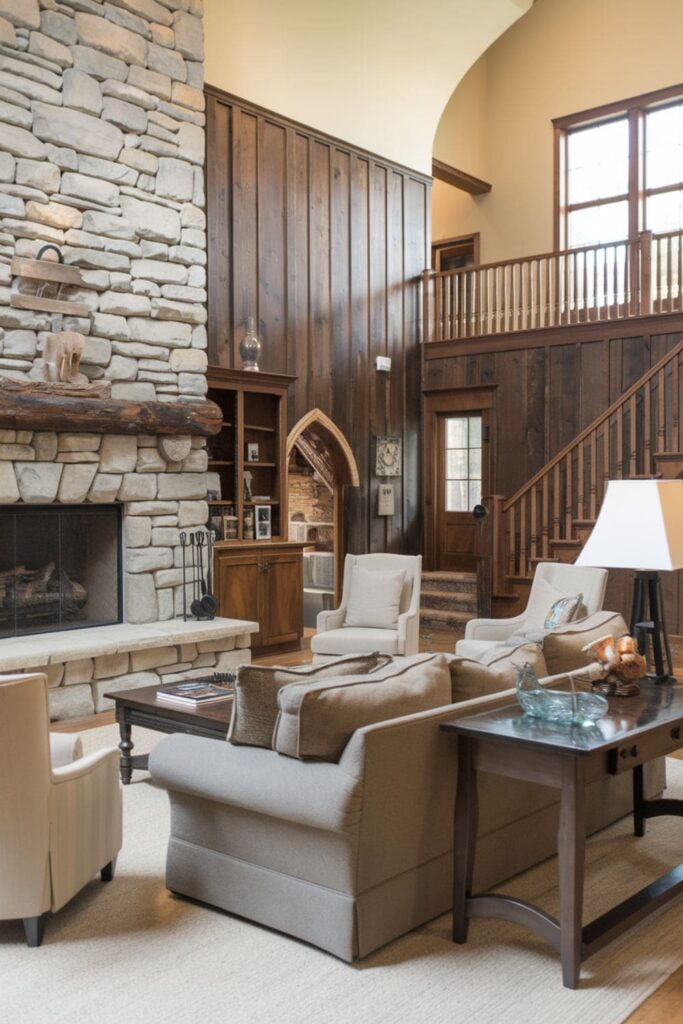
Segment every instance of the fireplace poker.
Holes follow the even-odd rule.
[[[183,620],[187,622],[187,610],[186,587],[186,554],[187,536],[185,532],[181,532],[179,537],[182,551],[182,577],[183,583],[182,588],[183,610]]]
[[[211,530],[208,528],[205,539],[207,547],[207,567],[206,584],[203,578],[204,590],[204,595],[201,600],[202,609],[205,615],[209,619],[213,619],[218,608],[218,604],[216,599],[212,592],[212,542],[213,538]]]
[[[196,531],[190,535],[190,540],[193,557],[193,599],[190,609],[193,615],[198,619],[203,618],[203,610],[201,604],[201,586],[200,582],[201,564],[201,557],[200,534]]]

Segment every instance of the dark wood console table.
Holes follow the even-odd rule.
[[[582,925],[584,868],[586,834],[584,786],[609,774],[633,773],[635,835],[644,836],[646,818],[662,815],[683,816],[683,800],[665,799],[645,800],[643,790],[643,764],[683,747],[683,686],[642,681],[639,696],[626,699],[610,698],[609,713],[592,728],[558,726],[525,716],[516,703],[488,712],[443,723],[440,728],[458,737],[458,776],[455,812],[453,940],[466,943],[470,918],[497,918],[523,925],[550,943],[561,955],[563,982],[569,989],[578,987],[581,962],[683,890],[683,864],[586,925]],[[559,921],[535,905],[510,896],[472,892],[478,814],[477,771],[543,784],[561,790],[558,838],[560,909]]]

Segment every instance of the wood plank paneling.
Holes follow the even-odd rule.
[[[263,347],[261,369],[298,375],[289,396],[289,427],[315,406],[331,417],[349,439],[359,468],[361,487],[346,489],[345,545],[349,551],[384,550],[419,551],[421,535],[419,465],[421,414],[421,379],[419,277],[430,260],[430,179],[207,86],[207,196],[209,235],[209,361],[212,365],[239,366],[238,348],[246,316],[258,317]],[[392,518],[376,516],[378,479],[374,475],[374,436],[386,433],[402,436],[404,450],[403,477],[394,479],[396,513]],[[391,374],[378,373],[373,363],[378,354],[392,357]]]
[[[426,389],[484,385],[495,385],[493,492],[509,497],[603,412],[654,364],[683,339],[683,331],[616,338],[611,332],[601,340],[583,339],[581,327],[565,327],[566,342],[562,345],[554,334],[545,346],[537,338],[533,347],[501,349],[492,346],[492,351],[424,359],[424,384]],[[672,634],[683,635],[683,572],[662,574],[667,623]],[[605,607],[622,611],[628,620],[632,587],[631,572],[611,570]],[[665,376],[667,439],[675,436],[674,413],[670,399],[674,385],[670,369]],[[631,473],[632,437],[629,406],[624,422],[623,441],[624,474]],[[645,404],[636,403],[637,437],[644,437]],[[590,513],[590,478],[581,481],[587,517]],[[596,445],[597,476],[602,477],[602,443]],[[636,473],[642,473],[646,454],[636,451]],[[617,423],[612,425],[612,451],[617,452]],[[683,397],[678,390],[679,420],[683,412]],[[579,489],[578,473],[573,473],[572,486]],[[616,454],[610,471],[616,473]],[[650,440],[656,449],[656,436]]]

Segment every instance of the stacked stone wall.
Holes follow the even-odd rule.
[[[87,335],[82,371],[92,380],[111,380],[114,398],[171,401],[196,400],[206,393],[206,220],[204,210],[204,125],[202,1],[195,0],[0,0],[0,373],[16,377],[42,377],[42,344],[51,327],[49,314],[10,308],[11,257],[34,257],[46,241],[60,246],[66,262],[81,268],[87,287],[75,296],[89,307],[90,318],[66,318],[64,327]]]

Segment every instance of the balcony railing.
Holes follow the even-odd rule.
[[[428,341],[454,340],[513,332],[553,328],[574,324],[625,319],[651,314],[683,311],[681,284],[683,280],[683,231],[656,234],[645,232],[631,239],[525,257],[515,260],[444,272],[425,271],[423,278],[424,339]]]

